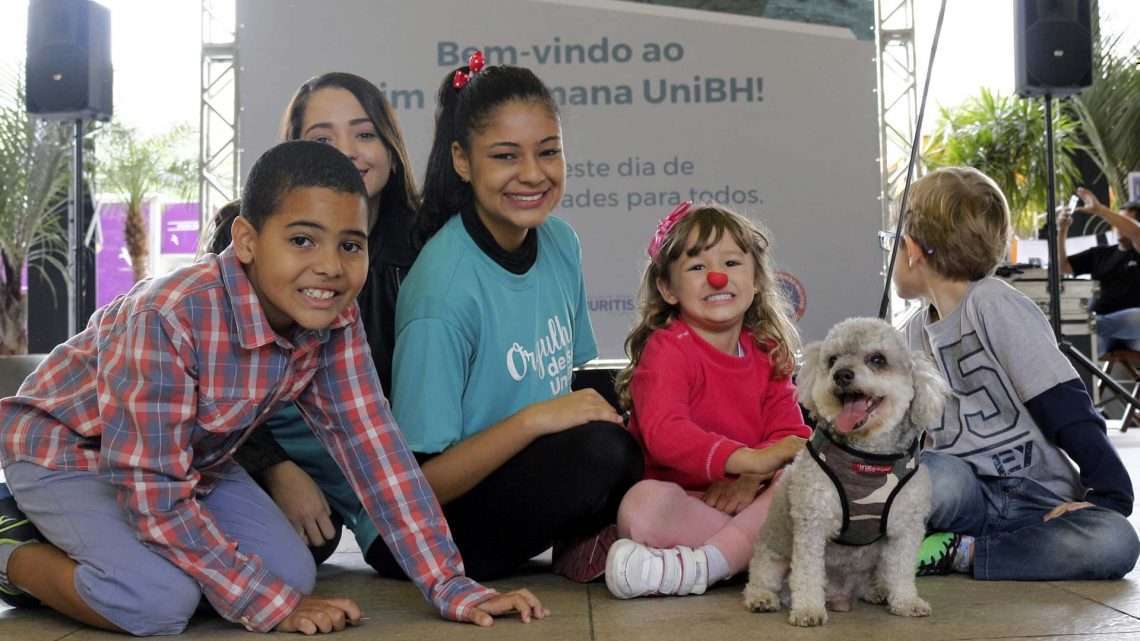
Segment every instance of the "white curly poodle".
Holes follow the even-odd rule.
[[[768,519],[756,543],[744,597],[745,605],[753,611],[774,611],[790,601],[789,623],[801,626],[816,626],[827,622],[827,609],[846,612],[855,598],[886,604],[894,615],[927,616],[932,609],[918,594],[915,584],[915,563],[930,508],[931,490],[929,477],[916,458],[923,429],[938,422],[948,389],[927,356],[909,351],[901,334],[883,320],[857,317],[833,326],[824,341],[807,345],[797,383],[800,402],[815,416],[817,426],[808,447],[798,455],[778,481]]]

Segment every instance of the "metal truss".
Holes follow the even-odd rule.
[[[884,228],[890,221],[890,201],[900,195],[905,178],[917,116],[918,96],[915,44],[914,0],[875,0],[876,28],[880,154]]]
[[[238,91],[236,20],[235,0],[201,0],[201,71],[200,96],[199,192],[202,220],[202,245],[206,242],[206,231],[213,214],[223,205],[237,197],[239,177],[239,158],[237,144]]]
[[[877,85],[879,128],[879,158],[881,177],[880,199],[883,230],[891,227],[891,205],[900,197],[906,177],[917,118],[919,93],[917,85],[917,68],[915,46],[914,0],[875,0],[875,37],[877,52]],[[892,296],[892,311],[903,312],[904,305]],[[915,177],[922,174],[921,161],[915,168]],[[884,254],[883,270],[885,275],[887,258]]]

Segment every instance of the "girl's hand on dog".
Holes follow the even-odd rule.
[[[1051,510],[1043,517],[1043,521],[1048,521],[1067,513],[1095,506],[1091,503],[1082,501],[1080,502],[1066,502],[1060,504]]]
[[[542,619],[549,615],[549,611],[543,607],[539,599],[526,589],[522,589],[514,591],[495,595],[483,601],[468,611],[466,620],[482,627],[488,627],[494,624],[493,617],[511,612],[518,612],[523,623],[529,623],[532,618]]]
[[[767,479],[759,475],[750,475],[746,474],[734,479],[714,482],[705,492],[702,499],[706,504],[729,515],[736,515],[753,502]]]
[[[786,436],[772,446],[783,456],[783,462],[781,467],[791,462],[800,451],[806,446],[807,440],[801,437],[795,436]]]
[[[741,474],[762,475],[766,481],[793,459],[806,444],[806,440],[800,437],[788,436],[762,448],[741,448],[732,453],[726,461],[725,470],[728,474]]]

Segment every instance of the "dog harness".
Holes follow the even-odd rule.
[[[826,429],[817,428],[807,445],[809,453],[831,480],[839,495],[843,513],[842,526],[839,533],[832,541],[845,545],[859,546],[874,543],[885,535],[891,505],[895,497],[918,469],[919,438],[915,440],[907,452],[893,455],[876,454],[859,451],[834,441]]]

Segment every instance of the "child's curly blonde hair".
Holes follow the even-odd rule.
[[[794,355],[800,344],[798,333],[788,314],[788,304],[776,281],[769,257],[769,239],[764,229],[742,216],[718,205],[703,204],[697,206],[674,226],[645,270],[639,293],[640,321],[625,341],[625,350],[631,362],[616,376],[615,385],[622,408],[632,410],[629,386],[645,346],[653,332],[666,326],[679,315],[679,308],[665,301],[657,287],[658,281],[669,285],[669,266],[684,254],[693,256],[717,244],[727,232],[740,248],[752,256],[754,267],[754,284],[758,290],[750,307],[746,311],[742,326],[751,332],[758,347],[767,352],[772,360],[776,377],[789,377],[794,371]],[[697,241],[687,248],[686,242],[695,228]]]

